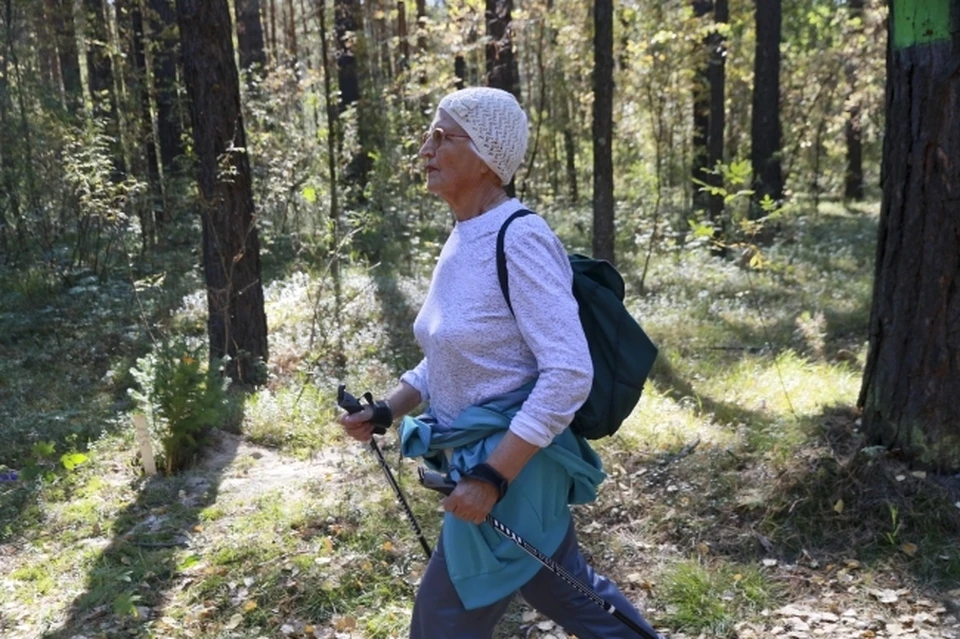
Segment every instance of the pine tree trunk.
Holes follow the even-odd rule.
[[[486,82],[488,86],[502,89],[511,93],[521,102],[521,93],[518,63],[513,48],[511,27],[513,0],[486,0],[486,17],[487,35],[490,40],[486,46]]]
[[[863,410],[863,429],[873,442],[901,451],[918,466],[954,474],[960,470],[960,247],[960,31],[960,0],[894,0],[890,6],[885,131],[882,170],[883,195],[869,336],[870,348],[859,403]]]
[[[98,109],[101,114],[110,111],[115,112],[116,104],[111,95],[112,91],[112,65],[107,48],[108,38],[105,17],[103,7],[103,0],[83,0],[88,48],[87,55],[91,92],[95,94],[95,103],[106,104],[106,108],[100,105]],[[96,100],[98,96],[106,100]]]
[[[163,200],[162,179],[151,110],[146,48],[149,44],[145,31],[145,23],[141,5],[142,0],[132,0],[128,6],[131,18],[134,73],[134,80],[129,86],[139,108],[139,117],[136,121],[137,140],[143,144],[142,153],[146,165],[148,182],[155,201],[148,211],[141,214],[141,228],[144,246],[149,247],[157,242],[157,225],[163,223]]]
[[[10,255],[8,238],[9,226],[7,215],[8,209],[12,214],[14,219],[18,221],[20,209],[15,180],[15,168],[13,160],[13,142],[12,129],[8,120],[12,105],[9,94],[8,65],[9,56],[7,50],[8,38],[4,37],[0,57],[0,179],[0,239],[0,246],[5,260],[9,259]],[[12,28],[12,0],[6,0],[4,7],[4,27],[8,34]]]
[[[400,59],[398,62],[398,69],[405,70],[409,68],[410,52],[406,14],[406,5],[405,0],[399,0],[396,4],[398,17],[398,35],[400,55]]]
[[[235,0],[236,26],[240,67],[245,70],[254,65],[262,66],[266,65],[266,59],[263,30],[260,17],[260,0]]]
[[[709,167],[715,167],[724,161],[724,144],[726,119],[725,110],[725,69],[726,49],[723,36],[717,31],[708,36],[710,55],[707,77],[710,90],[710,106],[707,162]],[[709,216],[721,237],[725,235],[724,200],[723,195],[710,195],[708,200]],[[729,20],[728,0],[714,0],[714,19],[718,26],[726,24]],[[708,175],[707,183],[713,186],[722,186],[722,178],[717,175]]]
[[[329,251],[331,261],[330,270],[334,293],[334,315],[336,324],[334,328],[337,342],[335,357],[335,372],[340,378],[345,374],[346,360],[343,332],[340,325],[341,312],[343,301],[342,283],[340,267],[340,256],[341,220],[337,174],[338,156],[338,142],[340,137],[338,113],[334,102],[327,34],[326,11],[326,0],[320,0],[318,9],[321,47],[321,60],[324,82],[324,95],[328,127],[328,140],[329,205],[330,238]]]
[[[357,20],[358,14],[355,10],[354,3],[350,0],[334,0],[335,13],[334,26],[337,44],[337,75],[340,92],[340,108],[341,112],[361,98],[360,91],[360,84],[354,47],[348,41],[348,34],[355,34],[351,37],[356,38],[356,33],[360,27]]]
[[[849,200],[860,201],[864,198],[862,142],[860,117],[861,111],[859,101],[852,96],[856,92],[857,76],[857,70],[854,62],[848,62],[847,69],[848,91],[848,99],[847,120],[845,124],[845,132],[847,151],[847,161],[844,184],[844,197]],[[863,0],[849,0],[850,19],[863,20]],[[861,23],[857,30],[862,33],[863,27]]]
[[[49,16],[52,21],[62,83],[62,96],[64,108],[74,113],[79,109],[82,92],[81,79],[74,21],[73,0],[46,0]]]
[[[752,115],[751,146],[751,161],[753,172],[754,203],[751,209],[751,217],[758,218],[765,214],[759,204],[767,195],[776,202],[783,199],[783,181],[781,163],[781,139],[779,74],[780,69],[781,13],[781,0],[756,0],[756,47]]]
[[[208,330],[211,358],[232,357],[227,371],[234,380],[247,383],[263,382],[259,360],[266,362],[268,353],[258,236],[251,185],[251,175],[240,100],[238,72],[234,60],[232,29],[227,0],[177,0],[184,75],[192,116],[194,149],[198,162],[198,180],[201,200],[200,209],[203,231],[203,265],[208,297]]]
[[[596,258],[614,262],[615,227],[614,222],[614,190],[612,148],[613,126],[613,0],[596,0],[594,6],[595,21],[593,91],[594,95],[592,132],[594,156],[593,203],[593,251]]]
[[[288,49],[290,60],[288,61],[292,68],[296,69],[299,58],[298,47],[298,41],[293,0],[287,0],[286,6],[287,8],[287,26],[286,24]]]
[[[175,161],[184,151],[181,139],[182,131],[177,95],[177,59],[179,51],[179,44],[177,36],[176,11],[171,0],[150,0],[152,32],[154,45],[153,64],[153,79],[157,112],[157,140],[159,147],[160,161],[164,176],[168,177],[175,173]]]
[[[706,212],[708,208],[709,194],[704,191],[700,182],[707,182],[710,176],[707,171],[713,168],[708,159],[708,147],[710,131],[711,100],[709,81],[707,76],[710,63],[709,50],[709,35],[704,41],[706,51],[701,63],[695,67],[693,82],[693,131],[691,164],[693,183],[693,202],[694,210]],[[692,7],[696,18],[702,18],[711,12],[713,0],[693,0]]]

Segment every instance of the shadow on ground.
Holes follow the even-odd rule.
[[[198,524],[200,512],[216,502],[221,475],[236,455],[238,439],[220,436],[215,430],[205,457],[208,461],[197,468],[169,478],[157,475],[143,481],[138,498],[118,515],[111,540],[87,570],[85,592],[74,599],[65,613],[65,620],[54,629],[43,635],[43,639],[71,639],[77,635],[145,637],[152,636],[142,623],[164,607],[168,591],[174,584],[184,558],[182,550],[191,548],[191,535]]]

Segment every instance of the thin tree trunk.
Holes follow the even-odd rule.
[[[0,195],[0,247],[6,260],[10,255],[8,237],[9,221],[6,213],[9,209],[18,230],[21,226],[19,199],[15,182],[16,171],[13,157],[14,143],[11,126],[8,120],[8,115],[12,109],[9,92],[8,68],[9,54],[6,45],[0,59],[0,172],[2,176],[3,191]],[[4,7],[4,26],[9,35],[12,30],[12,0],[6,0]],[[13,38],[4,38],[4,44],[9,45]]]
[[[399,42],[400,58],[398,62],[398,67],[402,72],[409,68],[410,50],[408,36],[408,30],[406,16],[406,4],[405,0],[398,0],[396,4],[398,19],[398,38]]]
[[[179,51],[175,8],[170,0],[149,0],[151,9],[150,19],[154,45],[152,71],[156,105],[157,135],[161,166],[164,176],[168,178],[175,173],[176,159],[184,153],[181,137],[182,132],[177,95],[177,58]]]
[[[263,30],[260,19],[260,0],[235,0],[236,26],[239,54],[240,67],[245,70],[250,69],[253,65],[264,66],[266,61]]]
[[[345,373],[346,361],[343,333],[340,326],[342,302],[342,286],[340,268],[340,252],[341,222],[340,215],[337,172],[339,139],[339,114],[334,102],[326,24],[326,0],[320,0],[318,9],[321,46],[321,59],[324,81],[324,95],[328,127],[328,146],[329,198],[330,240],[331,277],[334,287],[334,296],[337,345],[335,356],[336,374],[341,377]]]
[[[38,195],[34,165],[32,134],[24,93],[24,86],[19,59],[16,47],[14,34],[12,6],[11,0],[5,2],[7,55],[14,71],[14,79],[17,89],[17,100],[20,117],[20,135],[24,145],[24,156],[21,160],[25,170],[27,182],[27,189],[26,200],[35,210],[39,209]],[[18,227],[18,238],[22,247],[25,240],[25,225],[21,223]],[[47,246],[52,245],[52,239],[47,232],[41,239]],[[46,218],[40,218],[41,226],[47,229]]]
[[[707,73],[707,78],[710,89],[710,106],[707,163],[711,168],[724,161],[724,146],[726,117],[725,110],[725,71],[726,49],[723,36],[717,31],[707,37],[710,48],[710,58]],[[725,235],[724,199],[722,195],[709,195],[709,217],[721,238]],[[729,20],[728,0],[714,0],[714,19],[718,26],[726,24]],[[722,178],[718,175],[707,175],[707,183],[713,186],[722,186]]]
[[[194,148],[198,161],[198,180],[201,199],[200,212],[203,229],[203,265],[208,297],[208,329],[211,359],[230,355],[228,371],[233,379],[246,383],[263,382],[263,364],[268,358],[267,329],[262,288],[259,244],[251,185],[251,175],[240,100],[239,78],[234,59],[232,28],[227,0],[177,0],[184,75],[192,116]]]
[[[112,65],[107,46],[109,42],[103,4],[103,0],[83,0],[83,5],[85,12],[86,37],[88,46],[87,53],[87,59],[90,89],[94,96],[95,108],[95,113],[102,116],[108,113],[116,113],[116,101],[112,93]]]
[[[596,0],[594,6],[594,19],[595,25],[593,91],[594,95],[592,131],[594,156],[593,205],[593,250],[595,257],[615,263],[614,185],[612,149],[613,137],[613,27],[614,13],[612,0]]]
[[[767,196],[777,203],[783,198],[783,181],[781,165],[781,139],[779,74],[780,67],[781,15],[781,0],[756,0],[756,31],[757,35],[752,112],[751,156],[754,195],[751,217],[758,218],[766,214],[758,204]]]
[[[136,81],[132,88],[139,110],[139,117],[136,137],[143,146],[142,150],[147,169],[148,180],[154,199],[147,212],[141,214],[141,224],[145,248],[153,245],[157,238],[157,224],[162,222],[162,206],[157,205],[163,201],[162,180],[154,130],[152,111],[150,105],[150,77],[147,64],[146,51],[148,44],[142,8],[142,0],[135,0],[128,6],[131,17],[133,57]]]
[[[518,63],[513,50],[511,26],[513,0],[486,0],[486,31],[488,42],[485,48],[486,74],[486,85],[512,93],[520,103],[521,91]],[[515,176],[505,187],[506,192],[512,197],[516,195]]]
[[[701,63],[694,68],[692,112],[693,116],[692,162],[691,164],[693,183],[693,208],[704,213],[708,210],[709,196],[700,183],[706,182],[709,177],[708,170],[713,169],[708,160],[708,148],[710,131],[711,97],[708,77],[710,61],[709,36],[705,36],[704,41],[705,54]],[[705,17],[712,9],[713,0],[692,0],[692,8],[697,19]]]
[[[486,46],[486,82],[488,86],[502,89],[511,93],[521,102],[521,89],[518,65],[513,49],[511,26],[513,0],[486,0],[486,24],[489,41]]]
[[[944,0],[925,2],[894,0],[890,4],[886,94],[886,116],[881,183],[883,191],[869,336],[870,346],[858,405],[863,409],[863,429],[873,442],[900,451],[919,467],[952,474],[960,471],[960,330],[960,217],[957,206],[960,196],[960,2]]]
[[[358,73],[358,61],[355,54],[355,45],[359,28],[355,8],[350,0],[334,0],[334,28],[337,46],[336,58],[337,62],[337,74],[340,97],[339,109],[341,113],[351,105],[361,99],[360,88],[360,81]]]
[[[859,99],[855,97],[857,88],[857,71],[856,64],[851,61],[846,66],[848,88],[847,105],[847,119],[845,125],[845,134],[847,150],[847,160],[844,183],[844,197],[849,200],[862,201],[864,197],[862,137],[861,133],[861,110]],[[859,21],[863,20],[863,0],[849,0],[850,19]],[[856,28],[857,33],[862,33],[864,27],[861,22]]]
[[[121,174],[132,172],[133,152],[131,148],[130,133],[130,128],[127,118],[128,93],[121,54],[122,50],[120,32],[120,12],[122,5],[118,2],[108,2],[106,6],[108,34],[110,45],[109,50],[111,58],[113,93],[117,102],[118,141],[122,159],[118,164],[118,169]]]
[[[291,58],[289,62],[292,68],[296,69],[299,60],[298,47],[298,41],[293,0],[287,0],[286,6],[287,8],[287,26],[286,24],[287,33],[288,51]]]
[[[278,62],[278,43],[276,21],[276,3],[280,0],[265,0],[267,3],[267,11],[269,18],[269,46],[272,64],[276,65]]]
[[[62,97],[64,108],[74,113],[79,109],[82,92],[81,78],[74,20],[73,0],[47,0],[47,6],[53,23],[55,40],[58,54],[63,93]]]

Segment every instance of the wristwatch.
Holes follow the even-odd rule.
[[[498,497],[497,502],[501,501],[506,494],[508,489],[509,483],[500,472],[487,463],[481,463],[474,466],[462,474],[465,477],[482,481],[490,484],[497,488],[498,492]]]

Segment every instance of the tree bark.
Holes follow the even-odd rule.
[[[863,158],[860,115],[861,111],[859,100],[855,98],[857,79],[857,70],[854,62],[847,62],[848,97],[847,120],[845,124],[845,134],[847,150],[847,162],[844,183],[844,197],[849,200],[862,201],[864,197],[863,170]],[[850,20],[863,20],[863,0],[849,0]],[[862,21],[856,31],[863,33]]]
[[[693,131],[691,164],[693,181],[693,209],[706,213],[708,207],[709,195],[704,190],[700,182],[708,182],[710,176],[708,170],[714,168],[708,161],[708,147],[710,131],[711,100],[708,72],[710,62],[708,36],[704,41],[705,54],[700,63],[694,68],[693,89]],[[713,0],[692,0],[692,7],[696,18],[701,19],[712,10]]]
[[[232,357],[227,371],[233,379],[247,384],[263,381],[258,359],[266,362],[268,353],[258,236],[251,186],[251,175],[240,100],[238,72],[234,62],[232,28],[227,0],[177,0],[184,75],[192,116],[194,149],[198,162],[198,181],[201,200],[200,210],[203,232],[203,261],[208,303],[208,330],[211,358]]]
[[[614,13],[612,0],[596,0],[594,6],[594,17],[595,21],[593,90],[594,96],[592,129],[594,158],[593,203],[593,250],[595,257],[615,263],[614,184],[612,150],[613,126],[613,69],[614,65],[613,50],[613,27]]]
[[[707,77],[710,93],[710,104],[707,163],[711,168],[724,161],[724,144],[726,119],[725,108],[725,71],[726,49],[723,36],[718,32],[714,32],[708,38],[708,46],[710,47]],[[725,233],[724,200],[722,195],[710,195],[708,201],[709,217],[722,237]],[[718,26],[729,22],[728,0],[714,0],[714,19]],[[714,186],[722,186],[722,178],[717,175],[709,175],[707,182]]]
[[[82,90],[73,8],[73,0],[46,0],[47,9],[54,28],[54,37],[57,49],[62,85],[62,98],[64,108],[75,113],[80,105]]]
[[[485,49],[486,75],[486,86],[502,89],[511,93],[521,102],[521,90],[518,63],[513,50],[511,27],[513,0],[486,0],[486,32],[489,39]],[[506,192],[512,197],[516,195],[515,176],[505,187]]]
[[[126,5],[131,17],[133,62],[135,71],[134,78],[129,87],[139,108],[139,117],[134,115],[136,139],[143,144],[142,152],[147,171],[148,182],[155,201],[148,211],[141,209],[141,229],[144,247],[155,244],[158,236],[156,227],[164,223],[162,179],[150,103],[150,84],[148,74],[146,49],[149,45],[145,30],[145,22],[140,0],[134,0]]]
[[[103,0],[83,0],[88,47],[87,54],[90,88],[95,95],[95,103],[97,97],[106,97],[106,108],[99,107],[101,113],[111,110],[115,113],[116,103],[111,95],[112,89],[112,66],[107,47],[109,41],[103,7]]]
[[[298,49],[298,41],[293,0],[287,0],[286,6],[287,8],[287,17],[288,21],[286,26],[288,51],[290,58],[289,62],[292,68],[296,68],[299,60]]]
[[[756,46],[751,135],[751,161],[753,173],[753,204],[750,217],[758,218],[766,214],[758,204],[767,196],[778,203],[783,197],[783,181],[781,163],[781,130],[779,101],[780,92],[779,87],[781,26],[781,0],[756,0]]]
[[[153,65],[154,84],[157,113],[157,139],[161,164],[164,176],[168,177],[174,173],[176,166],[175,161],[184,151],[181,139],[182,132],[181,121],[177,97],[177,72],[176,63],[179,46],[177,39],[176,11],[170,0],[150,0],[151,16],[151,31],[154,44]]]
[[[872,442],[901,451],[915,466],[948,473],[960,472],[960,244],[960,52],[960,0],[893,0],[890,5],[885,131],[881,180],[883,192],[870,327],[870,346],[859,402],[863,412],[863,430]]]
[[[7,212],[11,213],[19,229],[20,207],[15,178],[16,172],[13,154],[14,139],[11,134],[13,130],[9,118],[12,108],[9,92],[10,84],[8,78],[10,57],[8,47],[12,45],[12,0],[6,0],[4,4],[4,33],[2,52],[0,56],[0,174],[2,174],[2,191],[0,191],[0,245],[5,259],[9,258],[10,254],[8,241],[9,227]]]
[[[344,110],[361,98],[357,59],[355,53],[356,33],[360,29],[359,16],[359,9],[352,0],[334,0],[335,13],[334,26],[337,44],[337,75],[340,92],[340,112]]]
[[[239,60],[241,69],[250,69],[254,64],[263,67],[266,63],[266,59],[263,30],[260,17],[260,0],[235,0],[236,27],[237,33]]]
[[[486,17],[487,35],[490,40],[486,46],[485,52],[486,60],[486,82],[488,86],[502,89],[511,93],[521,102],[521,89],[518,65],[513,49],[511,24],[513,0],[486,0]]]

